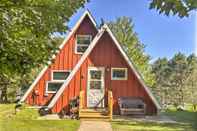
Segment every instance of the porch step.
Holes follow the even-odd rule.
[[[79,118],[82,120],[101,120],[104,121],[102,120],[107,121],[111,118],[110,117],[108,114],[108,111],[105,109],[81,109],[79,112]]]
[[[86,114],[89,115],[87,114],[92,115],[107,115],[108,113],[108,111],[104,109],[81,109],[80,112],[80,114]]]

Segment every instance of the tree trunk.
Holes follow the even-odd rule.
[[[8,102],[7,91],[7,86],[5,85],[3,86],[2,86],[0,99],[0,103],[7,103]]]
[[[196,111],[196,107],[197,105],[195,104],[193,104],[193,111]]]

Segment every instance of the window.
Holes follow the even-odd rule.
[[[91,40],[91,35],[77,35],[76,40],[76,46],[75,51],[77,54],[81,54],[84,53],[90,44]]]
[[[52,81],[65,81],[66,80],[70,73],[70,71],[59,70],[55,71],[53,69],[52,74]]]
[[[59,82],[55,81],[57,82],[52,81],[48,81],[46,85],[46,93],[56,93],[63,84],[63,82]]]
[[[104,68],[100,67],[102,68],[93,68],[89,69],[89,80],[88,78],[89,82],[89,89],[99,89],[99,90],[103,88],[104,84],[103,81],[104,83]]]
[[[127,80],[127,68],[112,68],[111,71],[111,79],[114,80]]]

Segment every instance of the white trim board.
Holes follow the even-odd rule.
[[[50,103],[49,102],[48,108],[52,108],[55,104],[58,99],[61,95],[66,87],[67,87],[69,83],[72,79],[77,71],[78,71],[80,67],[83,63],[87,57],[91,52],[95,46],[98,41],[104,33],[106,31],[108,32],[112,39],[123,56],[124,58],[127,62],[130,67],[134,72],[134,73],[138,79],[140,83],[141,83],[145,90],[148,94],[150,98],[151,98],[153,102],[156,106],[157,109],[161,109],[160,106],[149,89],[145,84],[142,78],[135,68],[133,64],[121,47],[119,43],[115,37],[112,33],[107,25],[106,24],[102,26],[97,35],[92,42],[88,48],[72,71],[68,78],[62,86],[58,91]]]
[[[83,20],[84,20],[85,17],[88,16],[95,27],[97,30],[97,26],[96,22],[89,11],[87,9],[80,18],[72,29],[70,33],[69,31],[69,33],[65,38],[61,45],[59,47],[60,51],[62,49],[70,38],[78,28]],[[20,102],[24,102],[28,95],[33,89],[37,83],[41,78],[48,68],[48,66],[45,66],[42,70],[38,75],[31,85],[27,90],[23,96],[20,100]],[[55,55],[51,58],[55,58],[56,57]]]

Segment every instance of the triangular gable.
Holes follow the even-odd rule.
[[[80,68],[83,63],[98,42],[98,41],[104,33],[106,31],[107,31],[116,45],[116,46],[123,56],[126,61],[130,67],[131,69],[137,77],[137,78],[142,85],[149,96],[157,108],[158,109],[160,109],[160,106],[149,89],[145,84],[142,78],[134,66],[134,65],[126,54],[121,47],[119,43],[115,37],[112,33],[107,25],[105,24],[106,25],[102,26],[98,33],[91,43],[90,45],[77,64],[74,68],[70,75],[68,77],[64,84],[62,86],[55,95],[51,101],[48,106],[48,108],[52,108],[55,104],[70,82]]]
[[[76,31],[86,17],[87,15],[88,17],[91,21],[97,30],[97,26],[96,22],[89,11],[87,9],[80,18],[72,29],[66,37],[62,43],[59,47],[60,50],[64,47],[67,42],[68,44],[68,41],[70,38]],[[49,67],[47,66],[45,66],[39,74],[31,85],[20,100],[20,102],[24,102],[27,97],[31,92],[37,83],[41,78],[47,70]],[[54,54],[53,58],[57,57],[55,55]]]

